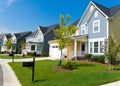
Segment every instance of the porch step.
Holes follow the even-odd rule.
[[[87,60],[87,58],[85,57],[77,57],[77,60]],[[75,56],[74,58],[71,59],[74,60],[75,60]]]

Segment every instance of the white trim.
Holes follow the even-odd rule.
[[[87,12],[91,5],[92,5],[99,11],[108,19],[109,17],[103,12],[91,1],[90,2],[88,5],[81,18],[77,25],[78,28],[80,24],[83,20]]]
[[[90,54],[98,55],[103,55],[105,53],[100,53],[100,42],[103,41],[103,46],[104,44],[104,42],[105,38],[98,38],[96,39],[88,39],[88,43],[89,47],[88,48],[88,52],[90,53],[90,42],[92,42],[92,53]],[[94,53],[94,42],[98,42],[98,53]]]
[[[107,30],[106,28],[107,32],[106,30],[107,34],[106,32],[107,36],[107,40],[109,37],[109,20],[107,18]]]
[[[97,33],[100,32],[100,20],[97,20],[93,21],[93,33]],[[95,23],[98,22],[98,31],[94,31],[94,23]]]

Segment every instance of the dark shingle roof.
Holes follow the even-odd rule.
[[[39,27],[43,34],[45,34],[48,29],[47,27],[39,26]]]
[[[29,33],[31,33],[31,31],[28,31],[26,32],[14,33],[14,34],[16,37],[18,39],[24,36]]]
[[[114,15],[120,11],[120,5],[109,8],[106,7],[97,3],[93,1],[92,1],[97,7],[109,17],[113,17]]]
[[[5,35],[8,40],[11,36],[11,34],[10,33],[6,33],[4,34],[0,34],[0,39],[4,38]]]
[[[47,26],[48,29],[45,34],[47,34],[51,31],[58,28],[59,26],[59,24],[55,24],[53,25]]]
[[[77,25],[80,20],[79,18],[77,21],[76,19],[76,21],[72,23],[72,25],[77,26]]]

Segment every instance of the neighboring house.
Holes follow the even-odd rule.
[[[5,47],[6,42],[11,36],[11,34],[9,33],[5,33],[7,34],[0,34],[0,52],[3,53],[1,52],[6,52],[7,50],[6,45]]]
[[[97,3],[93,1],[90,1],[90,2],[86,9],[77,25],[78,29],[76,35],[72,37],[73,40],[70,45],[68,51],[69,49],[69,58],[71,59],[75,57],[76,60],[78,56],[79,57],[83,57],[84,59],[84,55],[87,53],[89,53],[93,55],[104,55],[103,49],[104,43],[104,41],[110,37],[110,36],[114,37],[117,42],[120,43],[120,34],[119,36],[120,30],[120,5],[109,8],[108,8]]]
[[[43,54],[48,55],[49,53],[49,48],[48,41],[54,39],[56,37],[54,33],[54,31],[56,28],[57,30],[59,25],[57,24],[55,24],[50,26],[45,27],[41,26],[38,27],[37,30],[27,37],[26,38],[26,42],[27,44],[26,49],[26,53],[31,52],[32,53],[36,52],[35,53],[40,55]]]
[[[31,31],[27,31],[29,32],[24,32],[16,33],[12,34],[11,40],[12,42],[12,46],[11,51],[16,53],[20,53],[21,52],[20,49],[20,42],[23,41],[25,42],[26,41],[25,37],[26,37],[32,33]]]

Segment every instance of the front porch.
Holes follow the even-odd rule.
[[[83,57],[83,59],[86,57],[84,57],[87,52],[88,54],[88,47],[87,36],[75,36],[72,38],[73,40],[70,44],[69,48],[68,49],[69,54],[67,55],[69,55],[69,59],[74,59],[77,60],[80,56],[81,60]]]

